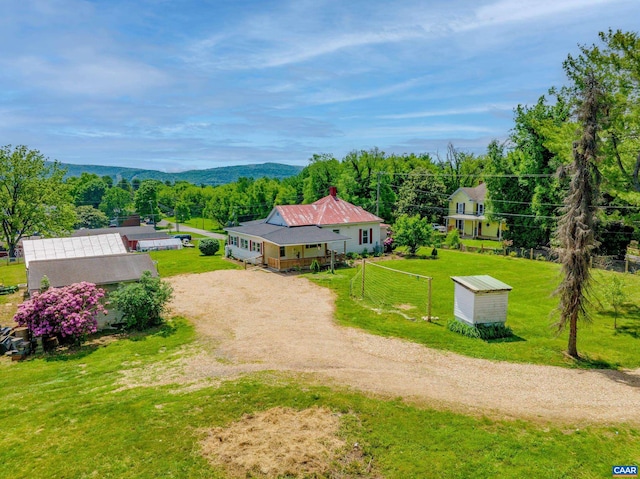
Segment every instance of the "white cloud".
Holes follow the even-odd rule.
[[[329,90],[305,96],[303,103],[318,105],[339,103],[350,102],[374,98],[388,95],[394,93],[412,88],[420,84],[424,80],[421,78],[414,78],[403,82],[374,89],[355,93],[347,93],[334,90]]]
[[[459,31],[505,24],[520,23],[562,14],[578,12],[597,6],[604,6],[613,2],[609,0],[539,0],[527,2],[520,0],[499,0],[499,1],[478,7],[475,13],[475,18],[467,22],[454,25],[454,29]]]
[[[122,96],[143,92],[150,88],[167,85],[170,79],[161,71],[149,65],[120,58],[105,56],[84,52],[76,56],[67,55],[63,61],[53,62],[43,57],[27,56],[12,61],[14,75],[19,76],[28,81],[30,85],[38,85],[41,89],[58,91],[65,94],[100,95],[113,95]]]
[[[472,107],[444,109],[438,110],[431,110],[398,114],[381,115],[376,117],[382,119],[409,119],[433,117],[463,115],[485,113],[495,111],[509,111],[513,110],[514,106],[513,104],[489,104]]]

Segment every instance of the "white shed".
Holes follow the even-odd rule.
[[[164,250],[171,250],[182,249],[183,245],[181,239],[177,238],[168,238],[166,239],[160,239],[142,240],[138,241],[136,248],[139,252],[155,251]]]
[[[488,275],[480,275],[476,276],[457,276],[451,277],[455,284],[454,299],[454,315],[456,319],[469,325],[500,323],[506,323],[508,299],[508,294],[512,287]]]

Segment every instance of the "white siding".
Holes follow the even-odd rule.
[[[382,248],[382,243],[380,238],[381,230],[379,223],[366,223],[362,224],[350,224],[328,225],[323,225],[321,228],[334,231],[338,230],[340,234],[352,238],[346,241],[346,250],[343,242],[335,242],[329,243],[329,248],[332,248],[340,253],[347,252],[352,252],[360,254],[365,248],[370,252],[374,251],[374,247]],[[360,244],[360,229],[370,232],[372,237],[369,243],[365,244]]]
[[[496,292],[475,294],[475,310],[474,321],[476,324],[485,323],[491,323],[506,322],[508,296],[508,292],[504,291],[498,291]]]
[[[264,248],[265,242],[252,236],[247,236],[233,232],[228,235],[231,236],[238,236],[238,246],[232,245],[228,240],[225,249],[225,255],[228,255],[229,251],[233,257],[240,260],[247,260],[250,262],[255,262],[262,259],[261,258],[263,254],[256,251],[252,251],[250,246],[251,242],[261,243]],[[246,240],[247,248],[242,248],[240,239]]]
[[[454,299],[454,314],[455,318],[470,325],[478,324],[506,322],[507,313],[508,295],[508,291],[500,291],[485,293],[476,293],[455,282]]]
[[[267,218],[267,222],[270,224],[282,226],[288,226],[281,216],[278,211],[274,209],[271,215]]]
[[[454,314],[455,318],[465,323],[472,325],[474,324],[474,306],[475,294],[471,291],[457,283],[454,283],[455,287],[454,292]]]

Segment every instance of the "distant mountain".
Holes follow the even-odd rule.
[[[80,176],[82,172],[112,177],[116,182],[123,178],[129,181],[135,178],[142,180],[149,179],[164,181],[168,180],[172,182],[184,180],[197,185],[203,184],[210,185],[216,185],[225,184],[237,181],[241,177],[251,177],[255,179],[265,177],[281,179],[297,175],[303,167],[274,163],[270,163],[222,167],[199,170],[191,170],[175,173],[166,173],[161,171],[96,165],[80,165],[61,163],[62,167],[67,169],[67,177]]]

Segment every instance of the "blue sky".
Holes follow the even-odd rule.
[[[26,145],[62,162],[150,168],[168,171],[268,162],[305,165],[313,153],[330,153],[341,159],[349,151],[377,147],[388,153],[445,153],[448,141],[463,150],[481,154],[492,138],[504,139],[513,125],[513,108],[519,104],[532,104],[552,86],[565,82],[561,62],[580,45],[597,42],[597,32],[608,28],[637,31],[640,8],[638,0],[415,0],[398,1],[322,0],[260,1],[238,0],[5,0],[0,3],[0,144]]]

